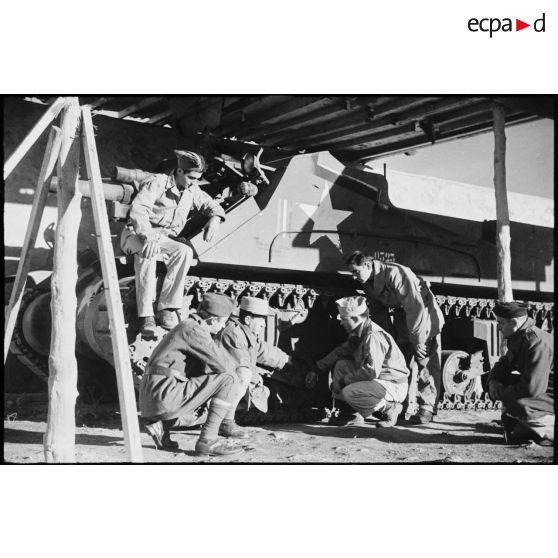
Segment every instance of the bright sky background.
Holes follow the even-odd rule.
[[[378,172],[383,172],[383,163],[387,164],[388,169],[452,180],[464,183],[493,188],[493,159],[494,141],[492,132],[487,132],[473,137],[449,141],[415,150],[413,155],[400,154],[371,161],[368,165]],[[543,119],[538,121],[507,127],[506,132],[506,175],[508,191],[553,198],[553,161],[554,143],[553,120]]]

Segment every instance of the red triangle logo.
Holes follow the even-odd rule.
[[[519,31],[528,27],[530,27],[530,24],[523,22],[522,20],[516,19],[516,31]]]

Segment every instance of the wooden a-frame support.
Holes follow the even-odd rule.
[[[90,110],[86,105],[80,109],[77,98],[58,98],[8,160],[4,168],[5,179],[29,149],[63,108],[62,129],[51,127],[14,285],[5,317],[4,360],[6,360],[30,265],[30,255],[35,243],[55,164],[58,159],[59,187],[59,223],[67,221],[57,228],[56,242],[59,250],[55,255],[52,285],[53,327],[49,360],[49,414],[45,439],[45,461],[50,462],[75,462],[75,399],[77,392],[77,370],[75,362],[75,319],[76,311],[74,262],[70,261],[76,255],[74,250],[81,213],[78,205],[80,197],[75,190],[78,177],[80,116],[82,121],[82,139],[91,191],[93,212],[107,302],[125,445],[128,461],[143,462],[136,405],[120,291],[113,252]],[[68,274],[74,281],[68,281]]]

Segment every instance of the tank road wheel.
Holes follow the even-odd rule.
[[[462,362],[466,362],[470,354],[460,350],[446,350],[442,352],[442,381],[445,393],[449,396],[456,395],[469,397],[475,392],[476,378],[466,381],[458,381],[461,370]]]

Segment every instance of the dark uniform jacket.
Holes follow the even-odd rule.
[[[234,371],[234,365],[224,350],[216,344],[200,318],[196,315],[192,315],[169,332],[156,347],[147,363],[146,370],[140,385],[140,409],[143,417],[159,417],[172,418],[179,415],[179,410],[185,403],[185,384],[190,378],[206,374],[220,374]]]
[[[317,367],[323,372],[332,369],[336,361],[343,359],[353,359],[357,367],[355,371],[344,376],[346,385],[359,381],[370,381],[378,379],[399,383],[407,382],[409,373],[403,354],[391,336],[371,320],[367,319],[360,327],[350,333],[347,341],[335,349],[325,357],[317,362]]]
[[[533,319],[528,318],[525,323],[513,336],[508,339],[508,349],[506,353],[494,366],[489,377],[489,382],[494,381],[501,382],[505,386],[499,390],[498,397],[510,415],[521,418],[536,418],[548,414],[554,414],[553,379],[553,339],[552,335],[536,327]],[[511,374],[515,370],[520,374]]]

